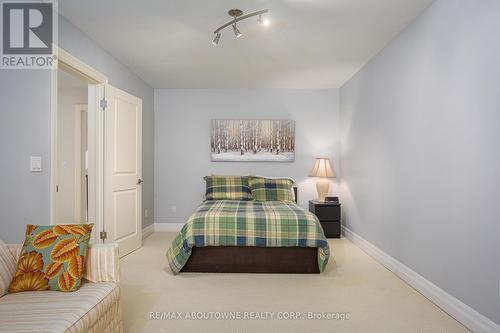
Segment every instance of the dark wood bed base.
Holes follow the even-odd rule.
[[[299,273],[306,274],[319,273],[317,257],[317,248],[291,247],[252,247],[223,246],[219,247],[193,247],[191,255],[181,272],[226,273]]]
[[[181,271],[186,272],[221,273],[297,273],[306,274],[319,273],[317,257],[317,248],[291,247],[249,247],[227,246],[221,246],[219,247],[193,247],[191,255],[186,264]],[[295,200],[297,203],[297,188],[294,186]]]

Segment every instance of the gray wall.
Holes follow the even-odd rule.
[[[436,2],[405,30],[341,89],[341,153],[342,193],[347,227],[451,294],[500,325],[499,279],[500,227],[500,46],[498,34],[500,30],[500,0],[445,0]]]
[[[50,214],[50,72],[43,70],[0,70],[0,146],[2,153],[2,161],[0,165],[0,172],[2,183],[0,187],[0,237],[8,242],[22,242],[25,223],[49,224]],[[150,216],[146,219],[143,212],[143,226],[152,223],[154,208],[154,159],[154,94],[153,89],[105,51],[92,40],[65,19],[59,16],[59,45],[64,49],[88,64],[107,75],[111,84],[143,99],[143,177],[145,181],[143,189],[143,210],[148,209]],[[29,173],[29,155],[41,155],[43,159],[43,173]]]
[[[49,200],[50,188],[49,184],[50,170],[50,78],[49,72],[42,70],[0,70],[0,151],[2,155],[0,163],[0,238],[7,242],[23,242],[25,225],[29,223],[36,223],[45,224],[49,222],[50,212]],[[29,173],[29,161],[30,155],[41,155],[43,172],[39,173]]]
[[[316,198],[315,180],[306,176],[313,165],[315,157],[324,156],[331,157],[334,167],[338,166],[339,143],[338,90],[302,90],[271,89],[267,90],[155,90],[155,222],[185,223],[189,215],[203,199],[205,187],[203,176],[213,173],[241,175],[248,174],[258,174],[270,176],[289,176],[295,179],[299,188],[299,203],[305,207],[308,199]],[[292,119],[296,121],[296,154],[294,163],[210,162],[210,120],[225,119]],[[338,187],[333,182],[331,193],[338,193]],[[177,213],[172,212],[171,206],[177,206]]]

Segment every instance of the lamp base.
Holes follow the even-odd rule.
[[[329,191],[330,183],[327,179],[321,179],[316,182],[316,187],[318,194],[318,201],[324,202],[325,201],[325,197],[327,196]]]

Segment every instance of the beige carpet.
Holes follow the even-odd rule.
[[[335,332],[468,332],[464,327],[375,261],[346,239],[330,240],[332,256],[325,272],[320,275],[225,274],[182,274],[175,276],[171,273],[165,258],[166,249],[175,235],[171,233],[156,233],[145,239],[143,248],[121,259],[123,316],[125,332]],[[218,317],[223,315],[242,316],[257,316],[256,312],[263,312],[260,317],[275,318],[271,320],[257,320],[185,319],[189,315]],[[324,319],[307,320],[308,312],[323,313],[348,313],[351,317],[347,320]],[[157,320],[150,319],[150,312],[159,312]],[[298,313],[298,319],[292,320],[282,318]],[[172,312],[178,312],[182,319],[173,319]]]

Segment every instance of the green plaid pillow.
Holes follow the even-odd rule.
[[[254,200],[259,201],[287,201],[294,202],[294,197],[293,188],[294,180],[286,178],[279,179],[275,179],[259,177],[250,177],[249,182],[250,186],[252,195]]]
[[[244,176],[216,176],[205,176],[204,179],[206,183],[206,200],[252,200],[252,195],[248,181],[248,177]]]

